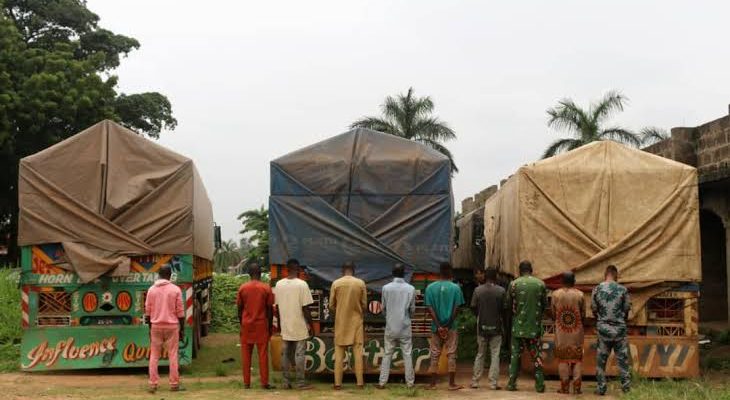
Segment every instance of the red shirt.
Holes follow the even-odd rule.
[[[237,306],[242,309],[241,319],[242,323],[240,334],[242,343],[266,343],[270,338],[269,325],[267,311],[272,309],[274,302],[274,296],[271,287],[267,284],[260,281],[253,280],[240,286],[237,295]]]

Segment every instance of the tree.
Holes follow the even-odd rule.
[[[646,146],[668,139],[670,137],[669,133],[665,130],[661,128],[655,127],[646,127],[640,131],[641,145]]]
[[[137,40],[105,30],[98,25],[99,17],[88,9],[84,0],[0,0],[0,171],[0,238],[10,235],[10,262],[16,261],[17,193],[18,164],[20,159],[52,145],[104,119],[111,119],[152,138],[158,138],[161,131],[174,129],[177,123],[173,116],[169,100],[161,93],[118,94],[116,89],[118,79],[112,72],[120,63],[120,59],[141,46]]]
[[[216,250],[214,257],[214,266],[216,271],[223,272],[227,272],[227,267],[234,266],[241,262],[243,258],[238,245],[234,240],[228,240],[221,243],[221,248]]]
[[[547,110],[549,116],[548,127],[560,130],[564,130],[571,133],[573,137],[558,139],[549,146],[543,154],[543,158],[551,157],[561,152],[575,149],[591,142],[602,140],[612,140],[635,146],[640,145],[640,140],[636,134],[624,128],[617,126],[604,127],[607,120],[614,114],[624,109],[624,104],[628,99],[620,93],[615,91],[610,91],[599,101],[590,105],[588,109],[584,109],[574,103],[574,101],[568,98],[559,101],[557,106]]]
[[[243,228],[240,232],[242,235],[251,234],[249,241],[253,246],[248,253],[248,262],[257,262],[262,266],[268,265],[269,261],[268,245],[269,237],[268,210],[262,206],[258,209],[252,209],[239,214],[238,219],[243,223]]]
[[[452,173],[459,172],[452,154],[442,143],[456,138],[456,134],[448,125],[432,115],[434,108],[434,103],[430,97],[415,97],[412,86],[406,94],[399,94],[394,97],[390,96],[386,97],[385,102],[381,105],[383,117],[364,117],[352,123],[350,128],[366,128],[422,143],[434,149],[447,156],[450,160]]]

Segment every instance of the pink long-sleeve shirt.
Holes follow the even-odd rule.
[[[184,318],[184,313],[181,289],[176,285],[165,279],[158,279],[148,291],[145,303],[145,315],[150,316],[150,321],[152,325],[163,326],[178,326],[179,322],[178,318]]]

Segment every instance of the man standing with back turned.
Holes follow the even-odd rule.
[[[149,390],[153,394],[157,389],[159,381],[158,364],[163,348],[167,350],[169,365],[169,383],[172,391],[184,390],[179,385],[179,370],[178,357],[179,341],[184,340],[184,314],[181,289],[170,281],[172,273],[170,265],[163,265],[159,271],[159,278],[148,291],[145,300],[145,315],[149,318],[150,330]]]
[[[403,358],[406,384],[409,388],[414,386],[415,378],[411,354],[412,346],[411,318],[415,311],[415,288],[404,280],[405,270],[403,264],[395,264],[392,273],[394,278],[392,282],[385,285],[382,290],[382,311],[386,319],[386,324],[384,338],[385,353],[382,360],[378,388],[383,389],[388,381],[392,357],[396,346],[400,347]]]
[[[305,390],[313,388],[305,383],[305,354],[308,338],[312,337],[312,328],[311,317],[308,307],[314,302],[308,285],[305,281],[298,278],[301,268],[297,259],[289,259],[287,263],[287,277],[278,281],[274,289],[278,320],[282,339],[281,362],[284,386],[288,389],[292,389],[292,382],[290,371],[293,362],[296,372],[296,387],[300,390]]]
[[[516,382],[519,372],[521,352],[527,350],[534,364],[535,382],[535,389],[539,394],[545,391],[542,361],[540,350],[540,342],[542,334],[542,317],[547,305],[547,292],[544,282],[532,275],[532,264],[528,261],[522,261],[519,266],[520,277],[512,281],[507,292],[507,300],[506,304],[512,311],[511,354],[509,373],[509,379],[507,390],[516,391]]]
[[[432,283],[425,290],[425,304],[432,319],[430,349],[430,362],[431,382],[427,389],[435,389],[438,377],[439,359],[443,348],[446,348],[448,362],[449,384],[449,390],[457,390],[462,389],[461,385],[456,384],[455,380],[456,370],[456,355],[458,343],[458,332],[455,322],[458,308],[465,303],[461,288],[456,284],[452,282],[453,276],[453,269],[450,263],[446,262],[440,264],[440,280]]]
[[[346,348],[351,346],[354,360],[354,369],[358,388],[364,388],[363,352],[364,334],[363,312],[366,307],[367,299],[366,287],[364,281],[355,277],[355,265],[351,262],[346,262],[342,268],[343,276],[333,282],[330,290],[329,301],[329,310],[334,313],[335,323],[335,377],[334,389],[339,391],[342,387],[343,365]]]
[[[488,346],[490,351],[490,366],[488,375],[490,388],[494,390],[498,390],[499,365],[500,361],[500,350],[502,342],[502,315],[504,311],[504,298],[505,290],[496,283],[497,277],[497,272],[495,268],[491,267],[486,269],[484,276],[486,281],[476,288],[471,298],[471,307],[477,318],[477,340],[478,350],[475,359],[471,388],[475,389],[479,388],[479,382],[483,374],[486,351]]]
[[[268,345],[271,333],[273,314],[274,295],[269,285],[260,281],[261,271],[258,264],[252,263],[248,269],[250,281],[240,286],[237,295],[237,303],[240,326],[240,335],[244,388],[251,389],[251,359],[254,346],[256,346],[258,357],[261,386],[264,390],[274,388],[269,384]]]
[[[561,383],[559,393],[568,394],[572,377],[574,394],[581,394],[582,374],[582,366],[584,333],[583,322],[585,318],[585,312],[583,292],[575,288],[575,274],[571,271],[563,272],[562,281],[563,288],[553,291],[551,304],[553,317],[555,324],[555,342],[554,355],[558,362],[558,370]]]
[[[625,394],[630,390],[629,350],[627,336],[627,322],[631,306],[629,294],[626,288],[618,283],[618,269],[610,264],[605,271],[605,281],[596,286],[592,293],[591,309],[597,321],[596,327],[598,336],[598,342],[596,366],[597,395],[605,395],[607,389],[606,385],[605,368],[612,349],[615,353],[620,374],[622,389]]]

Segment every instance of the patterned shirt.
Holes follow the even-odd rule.
[[[512,315],[512,335],[517,338],[536,338],[542,336],[542,317],[547,304],[547,291],[543,281],[533,276],[522,276],[511,282],[507,294],[506,306],[511,307]]]
[[[626,319],[631,307],[630,299],[628,291],[625,287],[616,282],[613,281],[609,282],[602,282],[593,289],[592,296],[591,306],[594,317],[597,319],[597,329],[599,336],[609,339],[621,338],[627,335]]]

